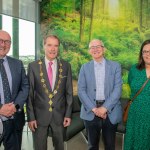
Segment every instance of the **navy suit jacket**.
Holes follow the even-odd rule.
[[[21,112],[16,112],[14,116],[14,119],[16,119],[15,124],[16,122],[17,129],[22,128],[23,128],[23,126],[25,122],[23,107],[27,99],[28,94],[29,90],[29,86],[28,81],[22,61],[19,60],[11,57],[7,56],[7,58],[9,66],[11,72],[12,80],[12,96],[11,98],[14,103],[15,104],[19,104],[19,105],[22,110]]]
[[[112,124],[114,124],[119,123],[122,119],[122,113],[121,104],[119,100],[119,99],[121,95],[122,87],[121,68],[121,67],[117,62],[106,60],[105,67],[105,77],[104,86],[105,102],[103,105],[108,111],[108,116]],[[82,119],[87,120],[93,120],[94,118],[94,114],[92,111],[92,109],[96,107],[96,85],[94,69],[94,62],[93,60],[83,65],[81,68],[79,75],[78,82],[78,94],[81,101],[82,102],[81,113],[80,115]]]

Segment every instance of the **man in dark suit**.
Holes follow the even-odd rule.
[[[0,117],[3,123],[4,128],[4,132],[2,140],[0,142],[0,146],[3,141],[4,148],[5,146],[5,150],[21,150],[22,134],[23,128],[25,121],[24,116],[23,107],[28,95],[29,87],[27,78],[25,72],[25,70],[21,61],[11,57],[7,56],[8,51],[9,52],[11,44],[11,39],[10,35],[6,31],[0,30],[0,81]],[[3,75],[2,71],[3,72],[2,68],[4,68],[6,74],[5,75],[6,78],[4,79]],[[7,78],[8,87],[8,91],[6,91],[6,83],[4,82]],[[9,93],[9,96],[6,97],[6,93]],[[7,100],[6,102],[6,98],[10,100],[9,101]]]
[[[44,45],[45,57],[42,59],[33,62],[29,64],[28,70],[29,84],[30,84],[29,97],[27,103],[27,112],[29,127],[33,132],[33,144],[35,150],[47,150],[47,144],[48,128],[50,128],[52,134],[53,144],[56,150],[64,150],[64,135],[65,127],[69,126],[71,122],[71,117],[73,97],[72,78],[71,68],[70,64],[62,60],[57,57],[58,55],[60,42],[57,36],[51,35],[44,38]]]

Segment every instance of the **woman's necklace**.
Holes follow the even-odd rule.
[[[49,111],[52,112],[52,103],[53,105],[52,99],[57,93],[61,83],[63,69],[62,68],[62,64],[59,59],[58,61],[59,65],[58,78],[58,82],[56,86],[55,85],[56,88],[51,92],[49,91],[45,82],[47,81],[45,80],[43,74],[44,76],[42,69],[42,62],[40,59],[38,63],[40,66],[40,78],[42,86],[43,87],[45,92],[49,99],[49,104],[50,106]]]

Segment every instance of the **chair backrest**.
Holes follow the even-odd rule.
[[[79,112],[80,112],[81,108],[81,103],[78,96],[76,95],[74,96],[73,97],[73,108],[72,113]]]
[[[84,125],[83,121],[80,117],[80,113],[81,103],[77,95],[76,95],[74,96],[73,97],[73,104],[72,117],[72,121],[70,126],[68,128],[67,126],[65,141],[68,141],[69,140],[80,132],[85,128]]]

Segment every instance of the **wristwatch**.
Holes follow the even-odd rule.
[[[21,111],[19,104],[15,104],[15,107],[17,111]]]

